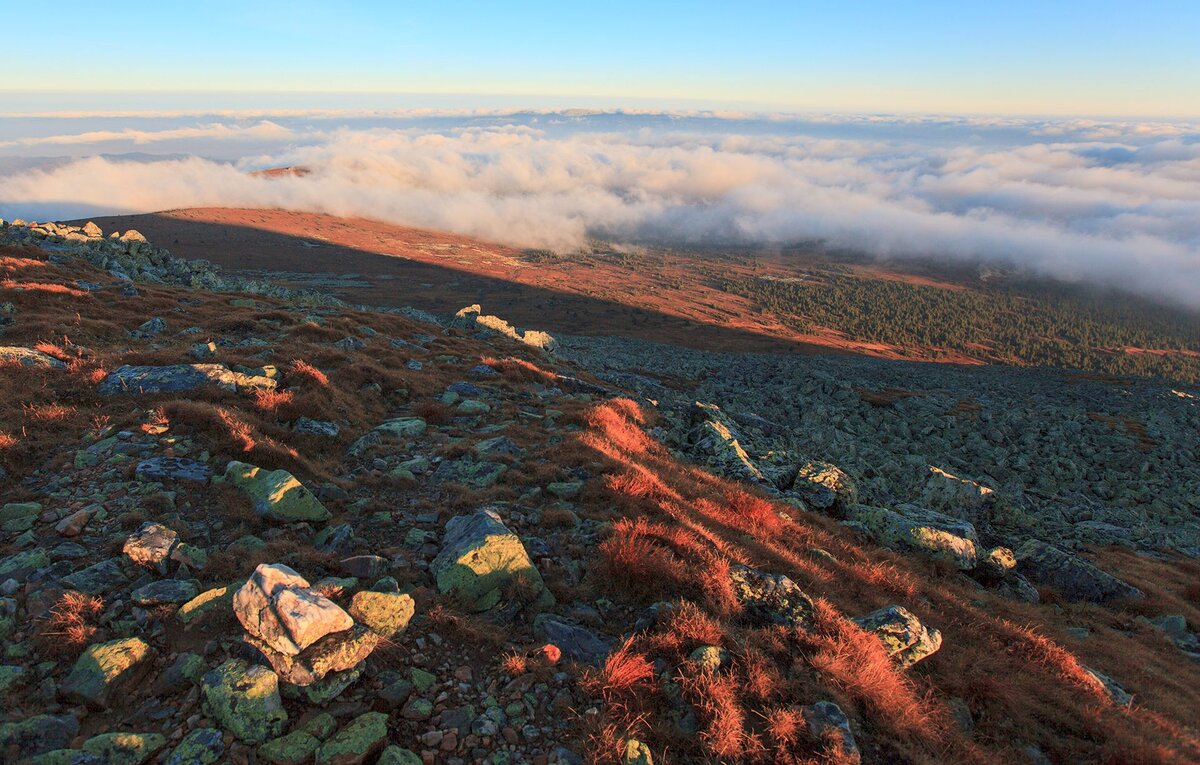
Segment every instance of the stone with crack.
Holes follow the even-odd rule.
[[[328,634],[349,630],[354,624],[352,617],[330,600],[310,589],[309,582],[292,569],[282,564],[260,564],[247,582],[238,590],[233,599],[234,611],[246,631],[275,651],[293,657]]]

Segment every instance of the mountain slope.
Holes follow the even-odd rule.
[[[980,538],[973,566],[960,566],[964,535],[934,533],[932,548],[879,537],[858,502],[882,498],[871,479],[808,460],[775,462],[741,446],[765,421],[735,421],[717,408],[654,403],[602,382],[579,366],[521,343],[470,314],[437,323],[409,314],[359,310],[326,298],[233,279],[128,237],[119,243],[67,228],[38,237],[10,228],[0,262],[0,304],[6,304],[0,367],[0,576],[6,649],[0,745],[10,761],[100,761],[119,750],[132,761],[183,761],[454,762],[738,762],[1189,762],[1200,757],[1193,711],[1200,702],[1200,665],[1182,649],[1199,618],[1196,561],[1163,552],[1087,548],[1067,559],[1068,576],[1030,592]],[[288,566],[306,583],[287,585],[293,607],[247,608],[274,563]],[[1090,585],[1109,587],[1095,603],[1077,596]],[[281,640],[316,641],[292,654]],[[921,497],[896,496],[895,512]]]

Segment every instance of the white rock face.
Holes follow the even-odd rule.
[[[235,613],[246,631],[280,653],[293,657],[326,635],[350,629],[354,623],[349,614],[327,598],[309,589],[309,582],[288,566],[281,564],[261,564],[234,596],[233,605]]]

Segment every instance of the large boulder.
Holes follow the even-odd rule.
[[[288,717],[279,695],[277,675],[266,667],[250,664],[240,659],[231,659],[204,675],[202,689],[208,713],[227,731],[240,740],[252,743],[261,743],[280,735]]]
[[[139,638],[131,637],[89,646],[78,659],[59,689],[64,699],[98,708],[105,708],[113,694],[130,685],[145,671],[152,656],[151,646]]]
[[[446,524],[441,550],[430,566],[440,592],[454,595],[471,611],[484,612],[500,603],[507,591],[523,585],[535,608],[541,609],[552,605],[554,601],[518,536],[506,527],[494,509],[485,509],[471,515],[457,516]]]
[[[10,346],[0,346],[0,365],[11,364],[18,364],[22,366],[33,368],[65,368],[67,364],[41,351],[29,348]]]
[[[814,604],[795,582],[785,575],[768,573],[742,565],[735,565],[730,568],[730,577],[734,593],[743,608],[744,615],[755,625],[772,624],[804,628],[812,625],[814,613]]]
[[[189,391],[202,387],[214,387],[234,392],[241,390],[269,390],[277,387],[277,381],[267,377],[249,375],[235,372],[221,364],[180,364],[165,366],[122,366],[107,376],[97,388],[101,395],[168,393]]]
[[[872,539],[881,545],[898,551],[915,553],[932,559],[951,561],[958,569],[969,570],[976,566],[979,554],[977,533],[971,523],[931,510],[904,503],[893,510],[857,504],[847,515],[850,523],[866,532]]]
[[[223,477],[225,481],[246,493],[253,502],[255,512],[269,520],[279,522],[313,521],[318,522],[328,520],[332,515],[321,503],[312,492],[290,473],[282,469],[271,471],[246,463],[234,460],[228,463]]]
[[[276,651],[291,656],[296,655],[326,635],[350,629],[354,624],[352,617],[332,601],[310,589],[309,583],[294,570],[282,564],[260,564],[248,580],[234,595],[233,604],[235,614],[247,632]]]
[[[940,631],[925,626],[918,617],[899,605],[885,607],[853,620],[861,628],[875,635],[883,644],[888,655],[902,667],[908,667],[935,653],[941,647],[942,639]]]
[[[1039,540],[1029,540],[1020,546],[1016,552],[1018,571],[1036,583],[1056,588],[1068,599],[1076,601],[1087,601],[1100,603],[1121,598],[1141,599],[1145,596],[1140,590],[1107,573],[1085,560]]]

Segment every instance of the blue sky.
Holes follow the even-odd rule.
[[[223,93],[286,91],[271,102],[280,106],[361,106],[373,98],[346,94],[419,93],[401,106],[451,93],[455,105],[518,106],[704,106],[827,110],[1154,116],[1200,116],[1200,2],[1186,0],[1014,2],[858,0],[854,2],[484,2],[237,2],[166,3],[152,2],[5,4],[4,23],[9,31],[0,50],[0,89],[25,91],[8,102],[38,109],[83,108],[97,102],[116,108],[181,108],[204,99],[205,109],[220,106]],[[142,91],[141,95],[101,98],[99,91]]]

